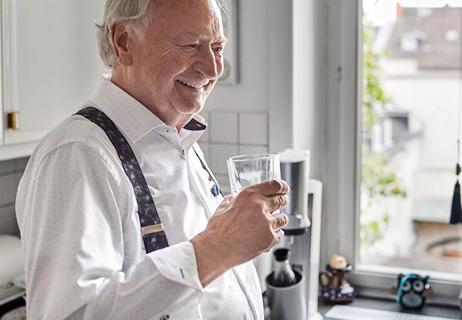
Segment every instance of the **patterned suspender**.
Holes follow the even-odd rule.
[[[164,229],[164,227],[160,220],[159,216],[145,179],[135,155],[128,142],[115,125],[114,122],[101,111],[93,107],[87,107],[75,113],[86,118],[96,124],[103,129],[115,148],[123,166],[125,172],[133,187],[138,207],[138,212],[141,225],[141,231],[146,251],[148,253],[164,248],[169,246]]]

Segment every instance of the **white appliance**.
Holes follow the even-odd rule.
[[[20,239],[17,237],[9,235],[0,235],[0,305],[4,304],[24,295],[24,289],[18,286],[24,276],[23,258]]]
[[[318,279],[320,264],[321,216],[322,210],[322,182],[309,178],[310,153],[306,150],[296,150],[290,149],[280,153],[281,169],[281,176],[291,187],[289,204],[284,211],[289,217],[289,225],[284,229],[285,234],[284,240],[274,248],[283,247],[289,248],[291,252],[290,262],[293,267],[305,274],[305,293],[309,320],[324,319],[318,311]],[[272,272],[272,251],[263,254],[254,261],[256,266],[263,292],[266,290],[265,278]]]

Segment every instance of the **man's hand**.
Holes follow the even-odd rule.
[[[209,220],[206,230],[199,234],[191,240],[195,251],[200,279],[204,287],[227,270],[235,266],[250,260],[270,248],[281,240],[284,234],[281,228],[287,224],[289,218],[284,214],[276,212],[287,204],[289,198],[286,194],[289,190],[289,186],[283,180],[273,180],[245,188],[235,196],[226,197],[217,209],[213,217]]]

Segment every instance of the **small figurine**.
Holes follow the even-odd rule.
[[[346,274],[352,270],[352,266],[347,263],[345,257],[337,255],[333,255],[331,258],[329,263],[326,267],[327,272],[321,272],[319,276],[322,296],[327,302],[334,303],[348,303],[353,301],[357,291],[346,280]]]
[[[423,277],[417,274],[411,273],[407,274],[399,274],[397,280],[397,287],[392,287],[392,293],[396,293],[397,302],[405,309],[421,309],[425,303],[426,299],[432,294],[432,290],[428,282],[429,277]]]

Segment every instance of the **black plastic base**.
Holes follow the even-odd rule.
[[[285,235],[293,236],[297,236],[302,235],[308,232],[309,228],[310,227],[306,227],[306,228],[286,229],[283,229]]]

